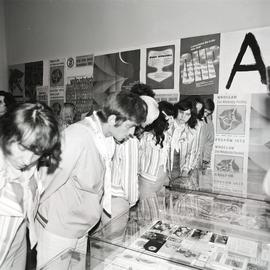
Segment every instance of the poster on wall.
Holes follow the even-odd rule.
[[[221,44],[222,48],[220,54],[220,72],[219,93],[228,93],[233,94],[241,92],[242,93],[267,93],[267,84],[266,71],[267,67],[270,67],[270,27],[264,27],[266,28],[255,29],[225,33],[221,34]]]
[[[174,89],[174,74],[175,56],[174,58],[175,52],[175,45],[170,45],[168,46],[163,46],[159,47],[147,48],[146,55],[147,53],[146,72],[146,83],[154,89],[156,90],[161,89]]]
[[[197,36],[198,37],[182,38],[180,41],[180,81],[179,79],[180,93],[182,95],[202,95],[200,94],[209,95],[218,93],[219,80],[220,48],[220,34],[211,34],[213,35]]]
[[[66,65],[66,75],[67,79],[66,90],[66,102],[75,104],[76,109],[76,113],[79,118],[82,114],[94,110],[93,93],[93,72],[94,54],[87,54],[89,55],[76,56],[72,56],[67,58]]]
[[[27,63],[25,65],[25,93],[26,101],[35,101],[36,99],[36,87],[38,86],[42,86],[43,84],[43,61],[39,61],[35,62]]]
[[[140,80],[140,50],[130,50],[132,51],[127,51],[109,54],[95,56],[94,62],[93,79],[93,95],[96,103],[100,104],[106,95],[113,92],[119,91],[122,89],[131,89],[132,86]]]
[[[65,73],[64,75],[65,65],[65,59],[53,59],[55,60],[50,60],[49,65],[49,77],[50,93],[49,97],[50,105],[53,109],[57,110],[56,112],[57,116],[60,112],[59,111],[64,102],[64,79]]]
[[[25,100],[25,64],[17,64],[19,65],[15,65],[9,66],[9,91],[15,98],[17,102],[24,102]]]
[[[212,166],[215,173],[215,188],[219,189],[224,191],[225,186],[232,193],[240,195],[246,195],[247,191],[247,179],[248,159],[249,137],[250,98],[250,95],[224,95],[221,94],[215,95],[214,100],[216,107],[215,113],[213,116],[213,120],[215,128],[215,139],[212,160]]]
[[[36,89],[36,100],[40,102],[42,102],[48,105],[49,105],[49,87],[47,86],[37,86]]]
[[[36,101],[36,86],[43,86],[43,61],[38,61],[34,62],[30,62],[28,63],[9,66],[9,90],[18,102]]]

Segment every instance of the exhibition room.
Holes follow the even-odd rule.
[[[230,270],[270,270],[270,1],[266,0],[16,0],[0,0],[0,269],[29,270],[81,270],[183,270],[187,269]]]

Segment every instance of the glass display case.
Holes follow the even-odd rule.
[[[265,270],[270,268],[270,206],[268,202],[263,200],[241,196],[234,196],[228,192],[221,194],[221,192],[202,192],[202,191],[167,188],[158,194],[154,201],[148,203],[150,208],[138,206],[131,209],[130,213],[124,213],[90,236],[90,267],[95,270],[106,269],[125,269],[129,270],[134,269],[214,269],[248,270],[255,269]],[[151,207],[155,207],[157,211],[151,211]]]

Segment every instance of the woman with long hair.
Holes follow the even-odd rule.
[[[191,101],[187,99],[184,99],[175,104],[174,128],[171,142],[170,155],[170,176],[172,181],[180,177],[187,177],[198,165],[199,156],[200,128],[198,128],[198,122],[196,112],[193,105]]]

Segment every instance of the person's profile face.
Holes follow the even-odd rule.
[[[18,141],[12,141],[8,147],[9,153],[6,157],[8,161],[15,169],[20,170],[25,169],[34,165],[36,165],[37,162],[40,157],[41,156],[34,153],[34,152],[30,150]]]
[[[135,127],[136,127],[136,123],[132,121],[128,120],[125,121],[120,124],[120,125],[112,127],[111,130],[112,135],[116,141],[120,143],[123,142],[128,139],[134,135]]]
[[[62,116],[63,120],[72,122],[74,119],[74,110],[70,107],[65,107],[67,108],[63,108],[62,112]]]
[[[4,100],[4,96],[0,96],[0,116],[3,115],[6,111],[6,105]]]

